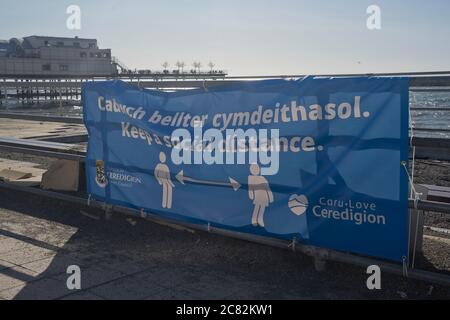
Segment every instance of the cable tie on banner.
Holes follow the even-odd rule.
[[[88,208],[91,204],[91,194],[89,194],[88,196],[87,203]]]
[[[208,88],[207,87],[206,82],[207,81],[203,80],[203,89],[208,92]]]
[[[211,226],[210,222],[208,222],[207,229],[208,232],[211,232]]]
[[[143,207],[140,211],[140,214],[141,218],[145,218],[144,219],[148,216],[147,215],[144,210]]]
[[[140,80],[139,78],[138,86],[141,92],[142,91],[143,91],[145,87],[144,86],[144,85]]]
[[[406,278],[408,278],[408,269],[407,260],[405,256],[402,257],[403,267],[403,276]]]
[[[293,237],[292,242],[287,246],[291,248],[292,248],[292,249],[295,253],[296,249],[296,245],[297,241],[296,237]]]

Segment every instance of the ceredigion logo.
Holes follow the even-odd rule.
[[[96,160],[96,176],[95,180],[99,187],[104,188],[105,188],[108,182],[105,172],[105,170],[104,161],[100,160]]]
[[[294,194],[289,198],[288,205],[290,209],[294,214],[299,216],[305,213],[308,207],[308,200],[306,196],[304,195],[300,195]]]

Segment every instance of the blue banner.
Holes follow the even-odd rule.
[[[178,92],[164,92],[142,89],[122,81],[88,82],[83,85],[84,120],[89,136],[86,165],[88,192],[92,197],[105,202],[144,210],[168,218],[200,224],[205,224],[247,233],[298,241],[307,244],[387,259],[401,262],[408,252],[408,182],[404,167],[408,160],[408,78],[338,78],[308,77],[298,81],[274,80],[246,82]]]

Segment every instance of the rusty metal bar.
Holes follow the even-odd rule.
[[[67,117],[63,116],[43,115],[30,114],[18,113],[12,113],[0,112],[0,118],[11,119],[26,120],[35,121],[48,122],[52,122],[72,124],[83,124],[83,119],[80,117]]]

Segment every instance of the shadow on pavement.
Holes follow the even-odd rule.
[[[386,274],[382,278],[382,290],[371,291],[366,288],[367,275],[364,269],[332,262],[328,263],[326,271],[319,273],[314,270],[312,261],[309,257],[283,250],[200,232],[185,232],[141,220],[134,226],[126,221],[122,215],[115,215],[109,220],[93,220],[80,214],[80,209],[102,217],[102,212],[84,208],[23,193],[12,193],[0,188],[0,298],[7,299],[390,299],[413,298],[450,298],[446,288],[435,287],[431,294],[429,285]],[[69,276],[66,272],[69,265],[78,265],[81,270],[81,290],[70,291],[65,283]]]

